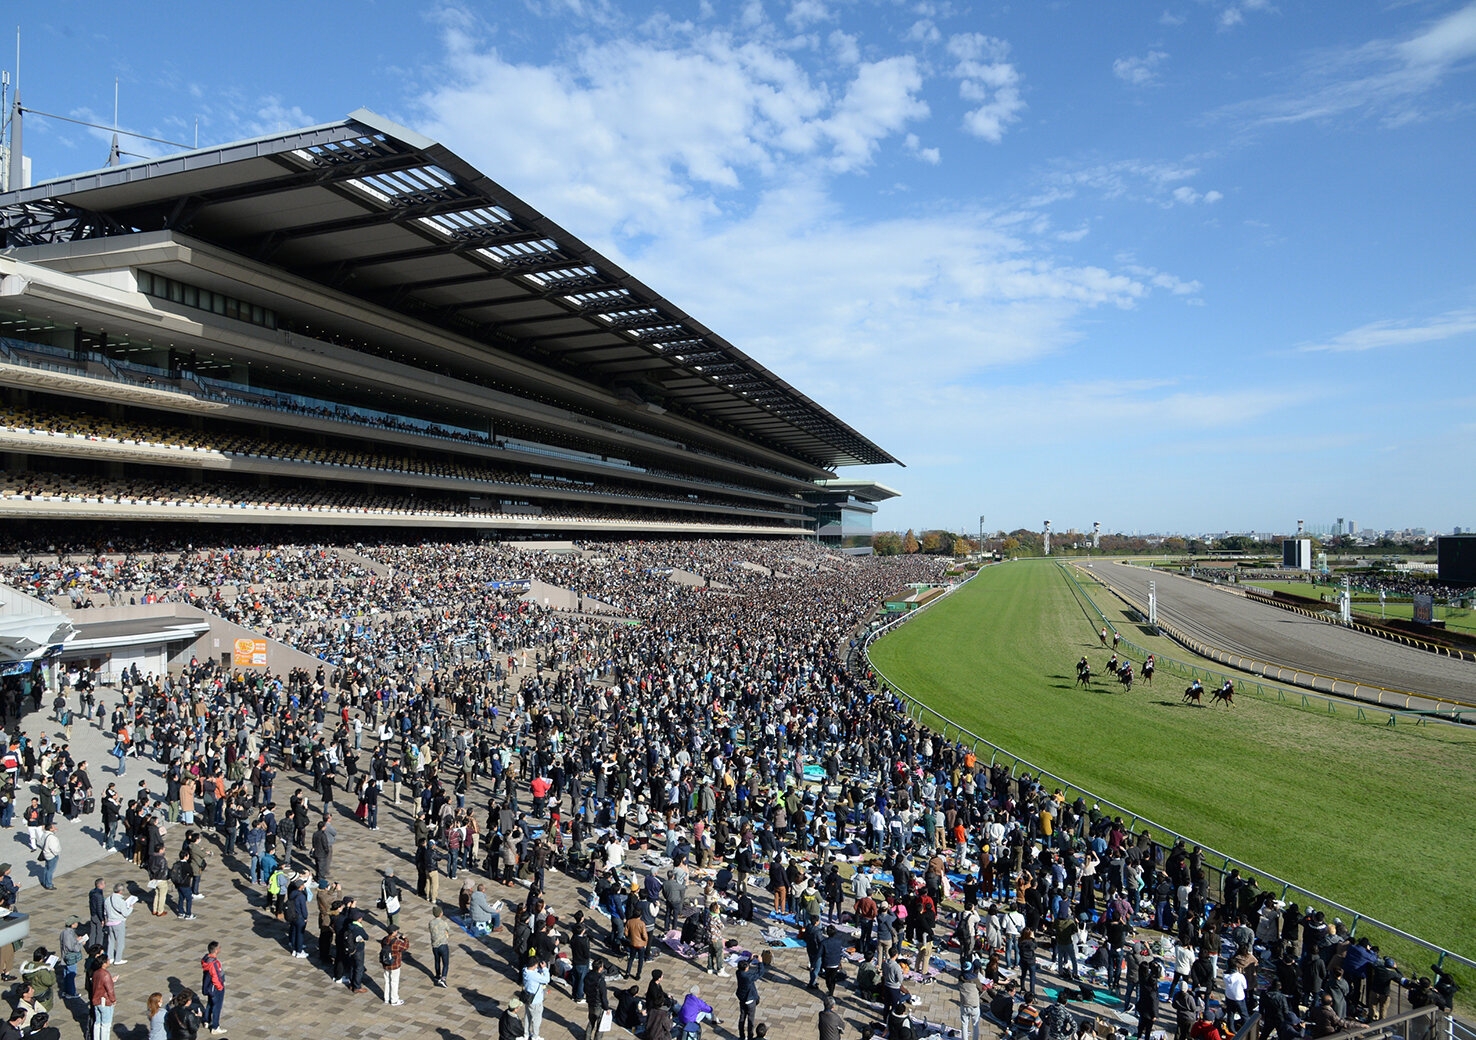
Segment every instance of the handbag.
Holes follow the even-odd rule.
[[[401,907],[401,901],[398,896],[390,896],[384,900],[384,907],[387,912],[391,914],[398,913]]]
[[[611,1009],[605,1009],[602,1015],[598,1027],[598,1033],[607,1033],[611,1031],[613,1024],[613,1014]]]

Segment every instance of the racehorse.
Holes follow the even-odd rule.
[[[1184,703],[1192,703],[1202,707],[1202,696],[1203,688],[1200,681],[1196,680],[1184,691],[1183,700]]]
[[[1119,672],[1119,680],[1123,686],[1126,692],[1130,692],[1134,679],[1134,674],[1132,666],[1130,662],[1125,662]]]
[[[1105,647],[1107,643],[1107,629],[1104,625],[1099,632],[1099,639],[1103,647]]]
[[[1228,707],[1233,705],[1233,700],[1234,686],[1228,679],[1223,682],[1221,687],[1213,692],[1212,699],[1212,703],[1222,702]]]
[[[1086,658],[1083,656],[1077,664],[1077,685],[1084,686],[1089,685],[1091,680],[1091,670]]]
[[[1149,655],[1144,662],[1142,669],[1142,678],[1147,684],[1151,686],[1155,667],[1155,659],[1153,655]]]
[[[1120,663],[1116,654],[1114,653],[1107,663],[1106,670],[1110,673],[1115,675],[1119,673],[1120,669]]]

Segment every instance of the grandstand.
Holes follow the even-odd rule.
[[[836,468],[897,460],[437,143],[362,110],[343,121],[73,177],[0,194],[0,515],[12,522],[303,524],[426,527],[499,535],[815,537],[818,512],[834,508]]]

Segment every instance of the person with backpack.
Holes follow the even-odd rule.
[[[387,935],[380,942],[379,961],[382,971],[382,989],[385,1003],[395,1006],[403,1005],[404,1001],[399,996],[399,984],[403,957],[409,947],[409,941],[396,926],[391,926]]]
[[[194,920],[193,907],[194,892],[193,894],[194,872],[188,851],[182,849],[181,854],[170,869],[169,879],[176,887],[176,917],[186,920]]]

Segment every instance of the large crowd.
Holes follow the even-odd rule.
[[[150,912],[191,918],[193,896],[216,851],[252,875],[292,957],[316,960],[329,979],[397,1005],[406,951],[427,943],[436,985],[448,985],[451,928],[484,936],[510,979],[496,1012],[501,1040],[543,1037],[545,1002],[560,992],[588,1015],[571,1033],[593,1039],[608,1026],[655,1040],[699,1038],[704,1024],[732,1015],[739,1040],[762,1036],[761,989],[794,985],[812,992],[820,1040],[840,1040],[843,1002],[880,1034],[903,1040],[951,1028],[974,1040],[987,1020],[1003,1032],[1055,1040],[1088,1036],[1098,1023],[1071,1005],[1102,989],[1135,1014],[1139,1038],[1170,1018],[1178,1040],[1220,1040],[1257,1012],[1263,1037],[1328,1036],[1383,1014],[1403,986],[1413,1003],[1449,1001],[1448,978],[1406,980],[1390,958],[1313,909],[1286,904],[1238,873],[1214,883],[1200,849],[1171,846],[918,725],[867,673],[854,648],[880,601],[910,582],[942,580],[946,563],[925,556],[856,560],[808,543],[708,541],[578,543],[572,551],[540,551],[480,543],[275,546],[227,551],[140,546],[26,554],[0,577],[35,594],[102,597],[186,596],[322,659],[316,672],[226,674],[215,661],[191,661],[163,676],[127,674],[100,720],[116,736],[118,760],[147,754],[165,770],[159,784],[110,784],[96,799],[106,834],[154,884]],[[28,1013],[74,990],[106,1030],[113,1016],[112,966],[124,961],[127,913],[120,889],[90,896],[89,917],[71,929],[78,953],[39,952],[19,968]],[[377,892],[350,892],[335,881],[340,805],[370,828],[404,798],[412,813],[398,840],[407,868],[384,876]],[[59,752],[12,743],[15,782],[40,784],[37,839],[45,846],[45,813],[87,812],[97,778]],[[226,984],[217,951],[206,951],[200,994],[184,990],[154,1007],[160,1040],[218,1029]],[[615,615],[552,611],[500,584],[531,577],[600,599]],[[646,964],[654,949],[730,979],[731,995],[694,986],[668,992],[667,972]],[[957,992],[954,1022],[924,1021],[918,994],[940,982]],[[84,675],[53,709],[93,717],[103,701]],[[400,930],[399,912],[414,899],[432,908],[425,936]],[[802,946],[809,974],[772,972],[773,951]],[[546,883],[556,870],[580,881],[583,903],[561,902]]]

